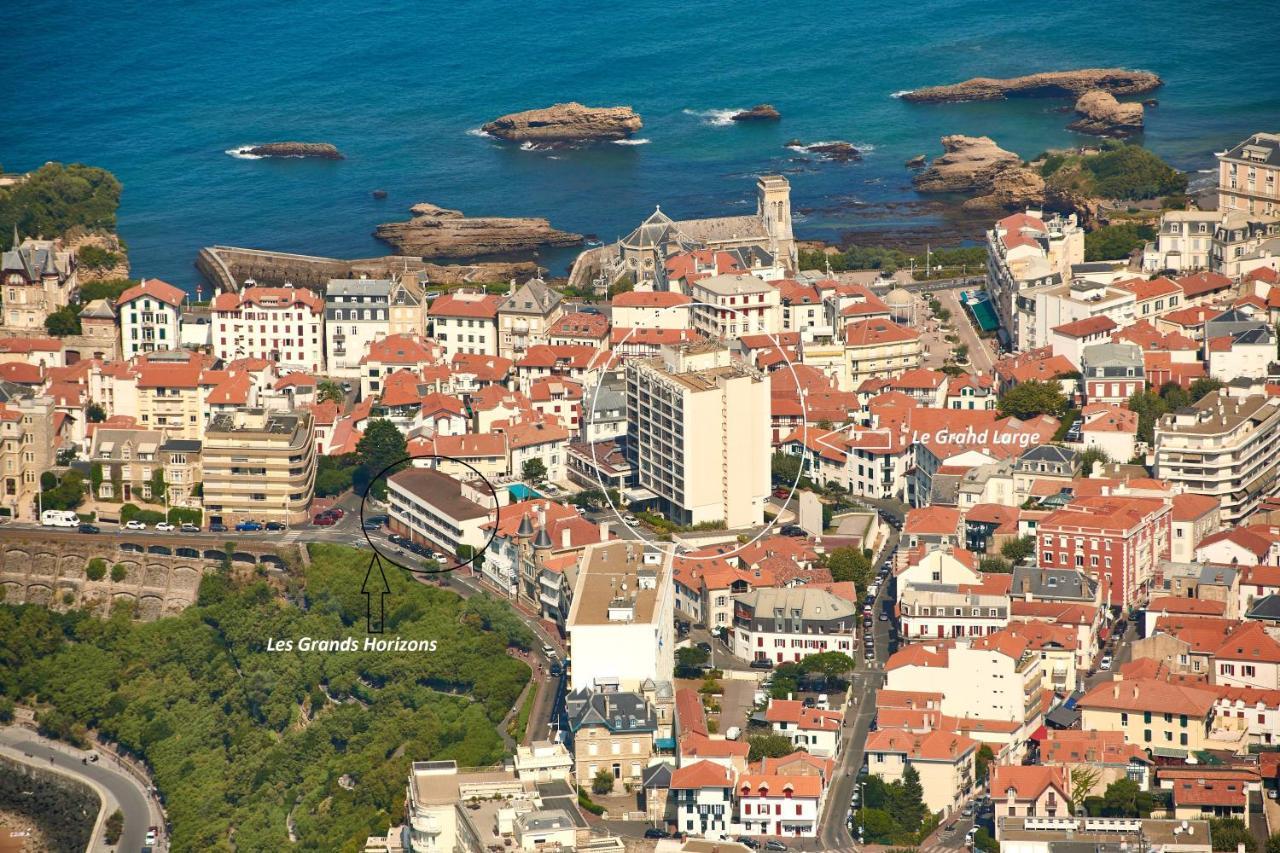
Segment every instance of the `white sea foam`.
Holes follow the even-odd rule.
[[[612,140],[613,144],[622,145],[634,146],[650,144],[651,140],[646,138],[640,138],[638,139],[624,139]]]
[[[236,158],[250,160],[264,159],[263,155],[257,155],[249,153],[256,145],[248,145],[230,149],[227,149],[224,153]]]
[[[465,130],[466,135],[475,136],[485,138],[489,138],[490,135],[484,131],[481,127],[476,127]]]
[[[891,95],[892,98],[898,99],[914,91],[913,89],[906,89],[893,92]]]
[[[723,109],[700,110],[684,109],[682,113],[702,119],[702,123],[714,126],[727,126],[733,124],[732,116],[743,111],[740,107],[739,108]]]
[[[519,149],[525,151],[529,151],[538,150],[538,146],[536,146],[533,142],[529,141],[525,141],[520,144]]]

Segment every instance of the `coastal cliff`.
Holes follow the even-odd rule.
[[[1141,132],[1144,125],[1144,106],[1139,103],[1121,103],[1109,92],[1098,90],[1091,90],[1080,97],[1073,108],[1080,118],[1068,125],[1068,129],[1083,133],[1121,137]]]
[[[1133,95],[1151,91],[1162,85],[1162,79],[1153,73],[1115,68],[1095,69],[1049,72],[1010,78],[975,78],[955,84],[922,88],[901,94],[903,100],[924,103],[936,103],[1008,99],[1012,97],[1078,97],[1091,90],[1099,90],[1116,95]]]
[[[642,118],[628,106],[604,107],[588,107],[576,102],[569,102],[542,108],[504,115],[482,126],[483,132],[500,139],[542,145],[561,145],[588,142],[621,140],[629,137],[643,126]]]
[[[584,242],[582,235],[554,229],[546,218],[467,217],[460,211],[443,208],[429,203],[420,203],[411,208],[412,217],[408,222],[390,223],[378,225],[373,235],[392,245],[398,254],[427,258],[518,257],[529,254],[541,246],[573,246]]]
[[[963,204],[967,209],[1016,208],[1042,201],[1044,193],[1044,181],[1039,175],[1022,165],[1021,158],[1015,153],[1002,149],[989,137],[972,137],[961,135],[951,135],[941,138],[944,153],[912,179],[917,191],[927,193],[969,193],[973,196]]]

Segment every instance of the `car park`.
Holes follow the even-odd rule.
[[[252,532],[261,531],[263,528],[262,524],[256,521],[248,520],[239,523],[235,526],[235,530],[239,532]]]
[[[100,533],[100,528],[93,524],[84,523],[80,524],[78,529],[80,533],[92,534],[96,534]]]
[[[143,530],[147,529],[147,525],[141,521],[135,520],[130,520],[124,525],[127,530]]]

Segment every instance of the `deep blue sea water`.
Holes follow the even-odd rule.
[[[753,175],[773,170],[789,174],[800,236],[830,238],[850,230],[885,230],[916,215],[896,203],[915,199],[903,161],[916,153],[938,154],[941,134],[987,134],[1025,156],[1073,141],[1056,101],[922,106],[893,99],[894,91],[974,77],[1109,65],[1155,70],[1167,81],[1149,112],[1144,143],[1185,169],[1211,168],[1213,153],[1258,130],[1280,131],[1280,19],[1275,0],[1001,3],[974,0],[749,2],[645,0],[588,3],[293,0],[215,0],[178,4],[139,0],[23,3],[21,35],[0,56],[0,161],[7,170],[29,170],[48,160],[81,161],[109,168],[125,183],[118,228],[130,247],[135,275],[157,276],[189,288],[199,279],[192,262],[199,247],[216,242],[353,258],[387,252],[370,234],[376,223],[404,218],[411,203],[429,201],[475,214],[547,216],[559,227],[611,238],[630,229],[658,203],[678,218],[745,212],[753,203]],[[631,104],[644,116],[643,144],[551,152],[524,151],[467,133],[498,114],[573,99],[594,105]],[[245,144],[288,139],[334,142],[348,155],[342,162],[236,159],[223,152]],[[844,140],[873,147],[861,164],[797,163],[784,141]],[[716,124],[715,114],[761,102],[777,105],[784,121],[760,127]]]

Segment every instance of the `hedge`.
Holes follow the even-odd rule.
[[[148,524],[153,524],[165,521],[166,517],[164,513],[153,510],[144,510],[129,502],[121,507],[120,518],[121,523],[127,523],[128,521],[135,520]]]
[[[170,523],[178,525],[186,523],[192,524],[198,527],[202,526],[202,510],[194,508],[173,507],[168,510],[167,519]]]

